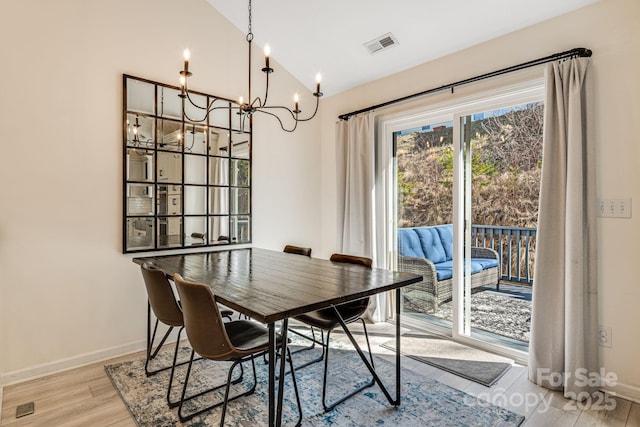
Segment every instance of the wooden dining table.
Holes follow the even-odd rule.
[[[134,258],[133,262],[141,265],[146,262],[152,263],[170,277],[177,273],[187,280],[209,285],[218,302],[267,325],[269,333],[268,400],[268,426],[281,426],[284,372],[285,364],[280,363],[280,376],[276,378],[276,321],[282,321],[281,333],[285,344],[281,354],[286,354],[288,319],[313,310],[327,308],[387,291],[395,291],[396,339],[396,365],[395,398],[389,391],[355,340],[336,310],[343,329],[391,405],[399,406],[401,397],[400,366],[400,289],[404,286],[421,281],[423,276],[374,268],[370,269],[357,265],[332,262],[324,259],[314,258],[259,248],[244,248],[227,250]],[[279,378],[278,392],[276,397],[276,379]]]

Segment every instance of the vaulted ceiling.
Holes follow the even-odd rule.
[[[598,0],[414,0],[254,0],[252,6],[252,23],[255,43],[261,47],[267,42],[271,48],[271,56],[299,80],[312,86],[317,72],[323,73],[322,90],[326,96],[334,94],[509,33],[585,6]],[[248,27],[248,0],[206,0],[245,34]],[[365,44],[390,33],[398,43],[371,55]]]

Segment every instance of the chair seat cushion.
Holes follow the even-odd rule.
[[[498,261],[493,259],[477,258],[473,258],[471,261],[471,274],[477,273],[485,269],[498,266]],[[452,277],[453,261],[446,261],[440,263],[434,264],[436,271],[437,278],[439,281],[449,279]]]
[[[268,349],[268,329],[262,324],[248,320],[234,320],[236,321],[226,322],[224,324],[228,337],[234,347],[241,351],[254,352]],[[276,338],[278,346],[282,344],[282,336],[277,333]]]
[[[325,330],[330,330],[339,325],[339,321],[332,307],[310,312],[295,317],[295,319],[300,321],[308,325]],[[344,304],[337,306],[339,312],[345,323],[350,323],[360,318],[367,308],[369,304],[369,298]]]

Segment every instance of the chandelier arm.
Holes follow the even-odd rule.
[[[269,115],[275,117],[278,122],[279,122],[280,126],[283,131],[291,133],[295,131],[297,127],[298,121],[296,120],[294,125],[293,128],[289,129],[285,128],[284,124],[279,116],[273,113],[267,111],[263,109],[259,109],[261,110],[256,110],[257,112]],[[268,108],[283,108],[289,110],[285,107],[265,107]]]
[[[318,111],[319,107],[319,97],[316,97],[317,100],[316,103],[315,109],[313,113],[310,117],[306,118],[296,118],[296,121],[299,122],[304,122],[312,120],[316,115]]]
[[[266,106],[267,102],[269,87],[269,72],[266,72],[266,78],[265,93],[263,106]]]

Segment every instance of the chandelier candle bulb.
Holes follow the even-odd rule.
[[[264,47],[265,63],[265,68],[268,69],[270,68],[269,60],[270,54],[271,53],[270,46],[267,44],[266,43]]]
[[[294,109],[294,113],[298,114],[300,112],[299,107],[299,96],[296,92],[294,95],[294,101],[295,105]]]
[[[190,51],[189,49],[185,49],[183,52],[184,62],[184,66],[185,76],[188,71],[190,55]]]

